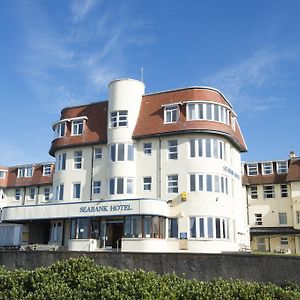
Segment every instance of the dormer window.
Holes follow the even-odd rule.
[[[4,170],[0,170],[0,179],[4,179],[6,176],[6,172],[8,172]]]
[[[254,176],[258,175],[258,167],[257,163],[251,163],[253,164],[248,164],[247,167],[248,175],[250,176]]]
[[[273,167],[271,162],[264,162],[266,163],[262,163],[262,174],[265,175],[273,174]]]
[[[122,127],[126,127],[128,123],[128,111],[126,110],[122,110],[118,111],[115,111],[110,113],[110,127],[113,128]]]
[[[179,110],[178,105],[167,105],[169,106],[165,106],[164,113],[164,123],[174,123],[178,122],[179,116]]]
[[[18,178],[25,177],[32,177],[33,173],[33,167],[31,166],[27,166],[29,167],[22,167],[18,168],[18,176],[17,176]]]
[[[84,123],[83,119],[79,119],[81,120],[73,120],[72,123],[72,135],[82,135],[83,133],[83,121]]]
[[[54,127],[54,138],[58,138],[61,137],[65,135],[66,123],[64,122],[63,122],[56,124]]]
[[[286,161],[280,161],[276,162],[277,173],[280,174],[284,174],[288,172],[288,162]]]
[[[46,164],[48,165],[44,165],[43,168],[43,176],[49,176],[51,175],[52,165],[50,164]]]

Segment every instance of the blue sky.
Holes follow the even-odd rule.
[[[2,0],[0,14],[0,107],[1,111],[0,144],[0,165],[11,165],[54,160],[48,154],[53,135],[51,124],[60,117],[62,107],[107,99],[107,83],[114,79],[125,77],[140,79],[140,71],[143,66],[146,93],[197,85],[214,87],[222,91],[235,108],[249,151],[241,157],[247,161],[279,159],[287,159],[290,149],[300,154],[299,86],[300,82],[300,0],[273,0],[233,1],[201,0],[185,1],[163,0],[113,0],[107,1],[85,0],[39,0]]]

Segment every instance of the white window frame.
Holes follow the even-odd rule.
[[[143,191],[146,191],[147,192],[152,190],[152,177],[148,176],[147,177],[143,177]]]
[[[289,197],[289,189],[287,184],[281,184],[280,187],[281,193],[281,197],[284,198]]]
[[[172,175],[167,175],[167,193],[178,193],[178,174],[170,174]]]
[[[101,147],[97,148],[94,148],[94,159],[102,159],[103,154],[102,149]]]
[[[18,168],[18,172],[17,176],[18,178],[27,177],[32,177],[33,175],[33,166],[23,166],[25,167],[20,167]]]
[[[254,214],[255,220],[255,225],[258,226],[262,226],[263,224],[263,218],[262,213],[256,213]]]
[[[15,200],[18,201],[21,199],[21,189],[20,188],[16,188],[15,191]]]
[[[196,173],[190,173],[189,176],[189,190],[191,193],[196,192],[211,192],[223,194],[229,194],[229,184],[228,177],[227,177],[223,175],[216,174]],[[195,188],[192,188],[192,183],[193,179],[195,182]],[[201,180],[199,179],[202,178]]]
[[[34,187],[30,187],[29,190],[29,200],[35,200],[36,196],[36,188]]]
[[[49,187],[45,187],[44,190],[44,199],[45,201],[49,201],[51,197],[51,188]]]
[[[271,199],[275,198],[275,186],[273,185],[264,185],[263,188],[263,195],[264,199]]]
[[[133,194],[134,192],[134,182],[133,177],[113,177],[115,178],[110,178],[108,182],[108,190],[110,195],[130,194]],[[112,187],[111,185],[112,183]],[[121,188],[122,186],[122,190]],[[113,187],[113,191],[112,189]]]
[[[134,144],[124,143],[115,143],[110,145],[109,150],[110,161],[112,162],[129,161],[134,161],[135,159],[135,149]],[[113,156],[113,147],[115,152]],[[120,148],[123,148],[123,150],[120,150]],[[124,159],[119,159],[122,158]]]
[[[93,194],[100,194],[101,192],[101,181],[97,180],[99,181],[93,181]]]
[[[247,172],[248,176],[257,176],[258,174],[258,164],[256,163],[251,163],[247,164]]]
[[[5,170],[0,170],[0,179],[5,179],[7,171]]]
[[[45,164],[47,165],[43,165],[43,176],[51,176],[52,172],[52,165],[50,164]]]
[[[72,188],[72,198],[75,199],[80,199],[81,197],[81,183],[77,182],[75,183],[73,183]]]
[[[280,245],[288,245],[289,244],[288,241],[288,237],[280,237]]]
[[[273,174],[273,166],[272,162],[264,162],[261,164],[262,170],[262,175],[269,175]]]
[[[147,143],[143,143],[143,151],[144,155],[149,156],[153,155],[152,154],[152,143],[150,142],[145,142]]]
[[[286,225],[288,224],[287,217],[287,213],[285,212],[279,212],[278,215],[279,225]]]
[[[59,171],[64,170],[66,169],[66,165],[67,155],[65,151],[64,153],[58,154],[56,157],[56,165],[55,163],[56,169],[54,170]]]
[[[276,164],[277,174],[284,174],[288,173],[288,161],[277,161]]]
[[[54,126],[54,139],[59,138],[65,135],[66,131],[66,122],[64,121],[65,122],[61,122],[55,125]]]
[[[63,201],[64,199],[64,185],[62,184],[58,185],[55,188],[55,199],[59,201]]]
[[[110,113],[110,128],[127,127],[128,125],[128,111],[126,110],[117,110],[119,111],[114,111]]]
[[[167,124],[173,123],[177,123],[179,119],[179,108],[178,104],[171,104],[173,105],[169,105],[165,106],[164,111],[164,123]]]
[[[254,200],[254,199],[258,199],[258,186],[254,185],[250,185],[249,190],[250,194],[250,198]]]
[[[178,158],[178,145],[177,140],[169,140],[168,143],[168,159],[171,160],[177,160]]]
[[[81,119],[77,120],[73,120],[72,123],[72,136],[81,135],[83,134],[84,130],[84,119]]]
[[[83,154],[82,150],[77,150],[75,151],[74,152],[74,162],[73,166],[74,170],[82,169],[83,163]]]

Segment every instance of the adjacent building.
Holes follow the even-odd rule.
[[[96,251],[117,249],[122,251],[161,252],[195,252],[218,253],[226,251],[239,251],[249,248],[249,231],[247,221],[247,203],[251,202],[243,195],[241,172],[241,153],[247,150],[233,107],[220,91],[212,88],[202,87],[192,87],[146,94],[144,83],[131,79],[113,80],[109,85],[108,101],[63,108],[60,118],[52,125],[54,136],[49,153],[55,158],[55,166],[51,163],[0,168],[0,199],[2,208],[1,223],[23,224],[22,244],[55,244],[70,250]]]
[[[245,198],[247,199],[248,213],[248,222],[250,227],[251,241],[251,251],[256,252],[283,253],[290,254],[300,254],[300,158],[296,156],[292,151],[288,160],[254,162],[244,163],[242,169]]]

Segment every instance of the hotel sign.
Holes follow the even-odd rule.
[[[129,204],[124,204],[116,205],[110,204],[112,205],[102,205],[84,206],[80,207],[79,212],[80,210],[80,213],[101,212],[111,212],[126,211],[130,211],[132,210],[132,206]]]
[[[240,176],[235,172],[233,170],[226,166],[225,167],[224,165],[223,170],[234,177],[238,179],[240,179]]]

